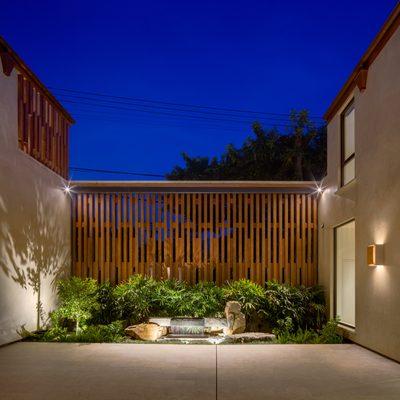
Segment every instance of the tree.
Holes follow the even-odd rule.
[[[175,166],[171,172],[165,176],[170,180],[287,180],[322,179],[326,170],[326,126],[316,127],[309,117],[307,110],[300,111],[292,111],[290,119],[292,124],[288,132],[282,133],[275,129],[264,130],[260,122],[255,122],[252,127],[253,135],[247,138],[239,149],[230,143],[220,158],[196,157],[190,157],[187,153],[183,153],[184,166]]]
[[[93,314],[99,307],[97,289],[97,282],[93,279],[83,279],[76,277],[71,277],[70,279],[60,280],[58,283],[58,294],[60,302],[59,308],[52,313],[52,318],[54,326],[61,326],[64,320],[69,320],[75,323],[75,332],[79,334],[82,327],[91,318]]]

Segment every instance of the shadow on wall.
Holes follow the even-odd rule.
[[[58,219],[57,206],[51,196],[45,196],[40,190],[40,185],[36,184],[32,195],[35,199],[29,199],[18,197],[21,201],[18,205],[12,204],[11,198],[7,198],[5,194],[0,194],[0,267],[3,274],[25,290],[31,289],[35,296],[36,316],[36,329],[38,330],[47,325],[49,321],[49,317],[44,308],[42,296],[42,284],[44,279],[50,279],[51,285],[51,290],[55,292],[57,280],[65,276],[69,250],[66,244],[65,231]]]

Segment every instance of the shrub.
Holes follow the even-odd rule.
[[[310,344],[314,343],[317,339],[318,335],[315,331],[298,329],[298,331],[294,333],[288,332],[280,333],[277,337],[277,342],[281,344]]]
[[[78,334],[80,330],[92,316],[94,312],[98,307],[97,296],[97,282],[92,279],[81,279],[73,276],[72,278],[58,281],[58,293],[60,304],[59,308],[50,315],[54,326],[62,327],[69,321],[75,322],[75,330]]]
[[[182,281],[172,279],[170,280],[159,281],[155,283],[151,297],[151,315],[161,317],[165,316],[172,317],[200,317],[217,316],[222,315],[223,306],[223,301],[221,288],[212,283],[201,283],[192,286]]]
[[[156,304],[154,296],[157,286],[157,282],[152,278],[139,275],[134,275],[125,282],[115,287],[114,291],[116,311],[115,313],[118,319],[125,320],[132,324],[144,321],[150,316],[151,316]]]
[[[71,338],[71,340],[78,342],[96,343],[107,342],[119,342],[123,341],[125,336],[123,328],[124,328],[122,321],[114,321],[113,323],[106,325],[96,325],[88,326],[79,334]]]
[[[187,315],[188,308],[187,303],[188,285],[184,282],[173,279],[168,279],[170,280],[159,281],[156,286],[153,295],[154,300],[152,314],[154,316],[162,317],[183,316]]]
[[[110,342],[120,342],[124,340],[123,322],[119,321],[116,321],[107,325],[90,325],[83,328],[78,332],[68,332],[67,328],[59,327],[54,327],[44,333],[42,337],[39,337],[39,340],[44,341],[69,342],[95,343]]]
[[[326,324],[321,330],[318,339],[315,343],[326,344],[339,344],[343,342],[343,336],[338,334],[337,331],[339,321],[338,317],[334,319],[330,319]]]
[[[111,323],[119,318],[118,303],[114,291],[114,286],[110,285],[112,284],[108,282],[107,283],[99,284],[97,290],[97,297],[98,307],[95,311],[90,321],[91,324],[97,324],[106,325]]]
[[[285,330],[283,325],[279,326],[281,327],[273,330],[277,337],[276,341],[281,344],[337,344],[342,343],[343,337],[337,333],[338,319],[330,319],[327,323],[320,331],[310,330],[300,328],[295,332],[292,331],[289,320],[286,320],[287,325]]]
[[[241,305],[241,309],[246,317],[246,323],[251,329],[262,324],[265,314],[264,308],[265,300],[265,291],[261,286],[248,280],[241,280],[237,281],[229,282],[223,287],[223,296],[225,301],[238,301]]]
[[[264,308],[267,319],[272,328],[282,329],[282,324],[287,324],[289,318],[291,326],[290,332],[295,332],[299,329],[305,330],[310,329],[320,329],[323,325],[325,321],[325,303],[323,289],[319,286],[307,287],[301,286],[295,287],[275,282],[268,282],[266,285],[266,300],[264,304]]]
[[[188,288],[186,295],[186,308],[185,312],[186,316],[201,317],[221,317],[223,314],[224,305],[222,289],[209,281],[204,283],[200,283]]]

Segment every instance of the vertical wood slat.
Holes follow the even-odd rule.
[[[19,148],[66,179],[69,177],[68,162],[68,150],[69,132],[70,124],[67,120],[46,95],[28,79],[19,73],[18,78],[18,140]]]
[[[317,283],[317,199],[311,195],[288,193],[93,193],[73,193],[72,207],[73,245],[73,275],[94,278],[101,282],[108,281],[115,283],[128,279],[130,275],[139,273],[153,276],[158,279],[172,278],[185,280],[191,283],[199,281],[213,281],[222,285],[225,281],[247,278],[262,285],[270,279],[285,283],[311,285]]]

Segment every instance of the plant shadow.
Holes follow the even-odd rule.
[[[49,195],[49,187],[41,191],[40,183],[36,183],[33,193],[34,198],[25,199],[22,194],[16,197],[13,189],[4,193],[0,194],[0,270],[4,276],[26,291],[31,290],[35,295],[36,329],[40,329],[48,324],[49,318],[43,299],[43,281],[50,279],[50,290],[55,293],[57,281],[66,275],[69,265],[69,238],[65,237],[65,230],[60,222],[56,202],[63,193],[54,192],[55,196]],[[15,205],[15,198],[19,200]],[[55,188],[50,191],[60,189]]]

